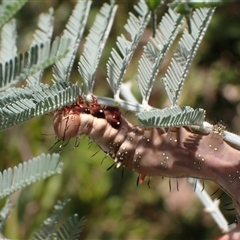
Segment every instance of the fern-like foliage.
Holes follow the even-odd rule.
[[[193,15],[192,34],[191,36],[185,28],[183,35],[178,44],[178,48],[175,51],[169,67],[163,81],[167,94],[173,107],[168,109],[146,112],[142,112],[136,115],[140,122],[147,126],[170,127],[186,126],[191,125],[202,126],[203,124],[205,114],[203,109],[197,109],[193,110],[192,108],[186,106],[182,108],[176,106],[184,81],[185,80],[190,66],[209,23],[215,9],[196,9]],[[148,44],[148,55],[143,57],[140,61],[140,76],[138,79],[139,85],[143,98],[143,103],[147,104],[148,99],[155,75],[151,74],[151,70],[155,68],[151,64],[151,59],[157,59],[157,56],[150,44]],[[160,28],[170,36],[170,26],[173,25],[174,21],[168,21],[166,25],[167,20],[163,19],[162,26],[160,23]],[[147,53],[145,48],[145,55]],[[170,43],[171,39],[169,39]],[[164,53],[164,46],[163,51]]]
[[[150,18],[150,14],[147,7],[145,1],[140,1],[138,5],[134,7],[140,16],[138,18],[130,12],[129,18],[125,27],[126,31],[130,34],[132,41],[128,41],[123,34],[117,38],[117,46],[120,51],[121,55],[117,52],[114,48],[111,53],[111,56],[108,61],[107,66],[107,80],[110,86],[113,91],[115,100],[119,100],[120,89],[123,77],[130,62],[132,58],[134,52],[139,42],[140,38],[148,23]]]
[[[67,240],[72,240],[79,239],[79,236],[83,229],[84,225],[86,221],[85,217],[82,217],[80,220],[77,214],[74,214],[74,216],[70,217],[64,222],[60,228],[56,233],[56,239],[62,240],[69,239]]]
[[[84,92],[87,94],[92,93],[94,84],[96,71],[99,63],[102,52],[104,48],[110,32],[114,18],[117,8],[113,0],[111,5],[105,3],[98,13],[96,17],[93,25],[87,38],[86,37],[86,42],[84,48],[83,55],[79,58],[78,69],[84,83],[84,88],[85,86]]]
[[[228,0],[192,0],[184,1],[186,0],[174,0],[173,2],[168,5],[173,8],[174,8],[180,13],[185,14],[185,13],[190,11],[190,9],[198,8],[202,8],[204,7],[208,8],[212,7],[212,8],[223,5],[223,4],[228,2]]]
[[[197,50],[214,12],[214,9],[206,9],[198,9],[194,12],[191,23],[192,27],[192,34],[189,34],[186,28],[182,37],[179,42],[178,48],[175,52],[169,67],[165,76],[163,79],[164,86],[172,106],[173,105],[176,105],[180,95],[181,89],[185,80],[190,66],[192,62]]]
[[[53,23],[54,19],[53,14],[54,12],[52,8],[50,8],[48,12],[48,13],[41,13],[38,19],[38,26],[33,36],[32,46],[37,45],[35,44],[40,44],[46,41],[51,41],[53,32]],[[43,73],[43,69],[33,75],[28,77],[28,81],[33,83],[37,83],[41,82]]]
[[[68,200],[64,202],[58,201],[57,203],[54,207],[54,211],[50,217],[46,219],[38,231],[34,234],[33,239],[36,240],[57,239],[66,240],[64,239],[73,240],[78,239],[84,225],[85,221],[86,221],[84,217],[80,219],[79,219],[77,214],[76,214],[68,219],[59,227],[58,225],[60,218],[64,211],[69,200]]]
[[[17,38],[16,25],[16,21],[17,20],[13,19],[12,20],[5,24],[1,30],[0,37],[0,62],[4,62],[10,60],[12,57],[17,55],[17,51],[16,42]]]
[[[138,119],[144,126],[159,127],[175,127],[186,126],[197,125],[202,126],[205,116],[205,110],[201,109],[191,109],[193,108],[186,106],[182,107],[176,106],[174,106],[170,108],[166,108],[162,110],[154,110],[143,112],[137,114]]]
[[[4,225],[13,207],[11,202],[8,198],[5,203],[5,204],[0,211],[0,233],[2,232]]]
[[[75,57],[76,52],[77,50],[86,24],[89,11],[91,5],[91,1],[85,0],[78,0],[78,1],[72,13],[66,26],[66,28],[63,33],[63,37],[71,39],[69,48],[70,50],[66,56],[55,64],[53,67],[53,71],[55,80],[60,81],[68,81],[72,68]],[[58,50],[61,51],[61,48]]]
[[[6,0],[2,0],[0,6],[0,28],[2,28],[2,26],[12,18],[14,14],[18,12],[21,8],[28,0],[18,0],[12,1]]]
[[[60,107],[76,101],[77,98],[80,92],[79,86],[77,84],[73,84],[64,82],[57,82],[51,86],[44,84],[31,84],[23,88],[16,88],[4,93],[0,97],[0,130],[1,130],[31,119],[34,117],[43,115],[52,111]]]
[[[25,52],[24,54],[20,54],[12,59],[4,63],[0,63],[0,90],[3,91],[10,87],[15,85],[29,76],[51,65],[66,55],[68,50],[69,44],[69,40],[64,37],[56,38],[51,47],[50,45],[50,41],[46,41],[45,43],[38,44],[31,47],[30,52]]]
[[[163,17],[161,23],[160,23],[155,35],[155,38],[152,38],[150,42],[144,47],[144,51],[139,63],[138,71],[138,75],[136,79],[142,96],[142,103],[147,105],[149,98],[150,94],[161,64],[165,57],[169,49],[176,37],[183,22],[183,16],[174,12],[174,11],[170,9]]]
[[[10,168],[0,173],[0,199],[4,198],[8,196],[16,191],[33,183],[41,179],[44,179],[55,174],[61,173],[62,165],[59,161],[59,154],[48,155],[43,154],[23,163],[20,163],[16,168],[16,166],[12,169]]]

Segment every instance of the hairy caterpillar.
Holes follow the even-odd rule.
[[[163,129],[165,128],[142,128],[131,124],[121,115],[121,111],[115,107],[102,107],[93,96],[91,103],[86,103],[80,95],[78,101],[70,106],[63,107],[54,113],[54,130],[59,140],[67,141],[72,138],[76,138],[84,134],[88,135],[103,151],[107,153],[113,158],[117,168],[124,166],[133,170],[140,174],[140,181],[141,183],[146,175],[154,176],[158,175],[172,177],[191,177],[203,179],[213,180],[232,197],[239,217],[240,215],[240,197],[239,193],[240,189],[240,152],[231,146],[223,140],[224,125],[215,125],[210,134],[193,133],[189,129],[184,127]]]

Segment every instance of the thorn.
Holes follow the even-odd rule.
[[[118,162],[116,166],[116,168],[120,168],[122,164],[121,162]]]

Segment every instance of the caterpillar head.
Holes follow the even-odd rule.
[[[68,107],[65,107],[61,109],[56,111],[54,114],[54,116],[53,120],[54,124],[53,123],[54,130],[58,138],[64,141],[66,140],[66,141],[70,140],[70,139],[78,136],[78,130],[81,122],[79,113],[76,110],[76,109]]]

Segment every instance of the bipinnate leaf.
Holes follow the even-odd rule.
[[[92,93],[94,84],[96,71],[104,48],[110,32],[113,22],[117,8],[113,0],[111,5],[105,3],[100,10],[96,17],[92,27],[91,26],[90,32],[86,39],[86,42],[84,46],[84,50],[82,55],[79,60],[78,69],[83,81],[85,89],[84,92],[87,94]]]
[[[205,110],[201,109],[192,109],[192,108],[188,106],[178,107],[180,106],[176,106],[169,108],[165,108],[161,110],[159,109],[147,111],[143,111],[135,115],[137,116],[139,121],[145,126],[156,127],[173,127],[188,126],[195,125],[202,126],[205,116]]]
[[[33,183],[42,179],[45,179],[53,175],[61,173],[62,163],[59,163],[59,154],[51,154],[53,155],[47,154],[43,154],[28,161],[21,163],[13,168],[9,168],[0,173],[0,199],[4,198],[17,191]]]

